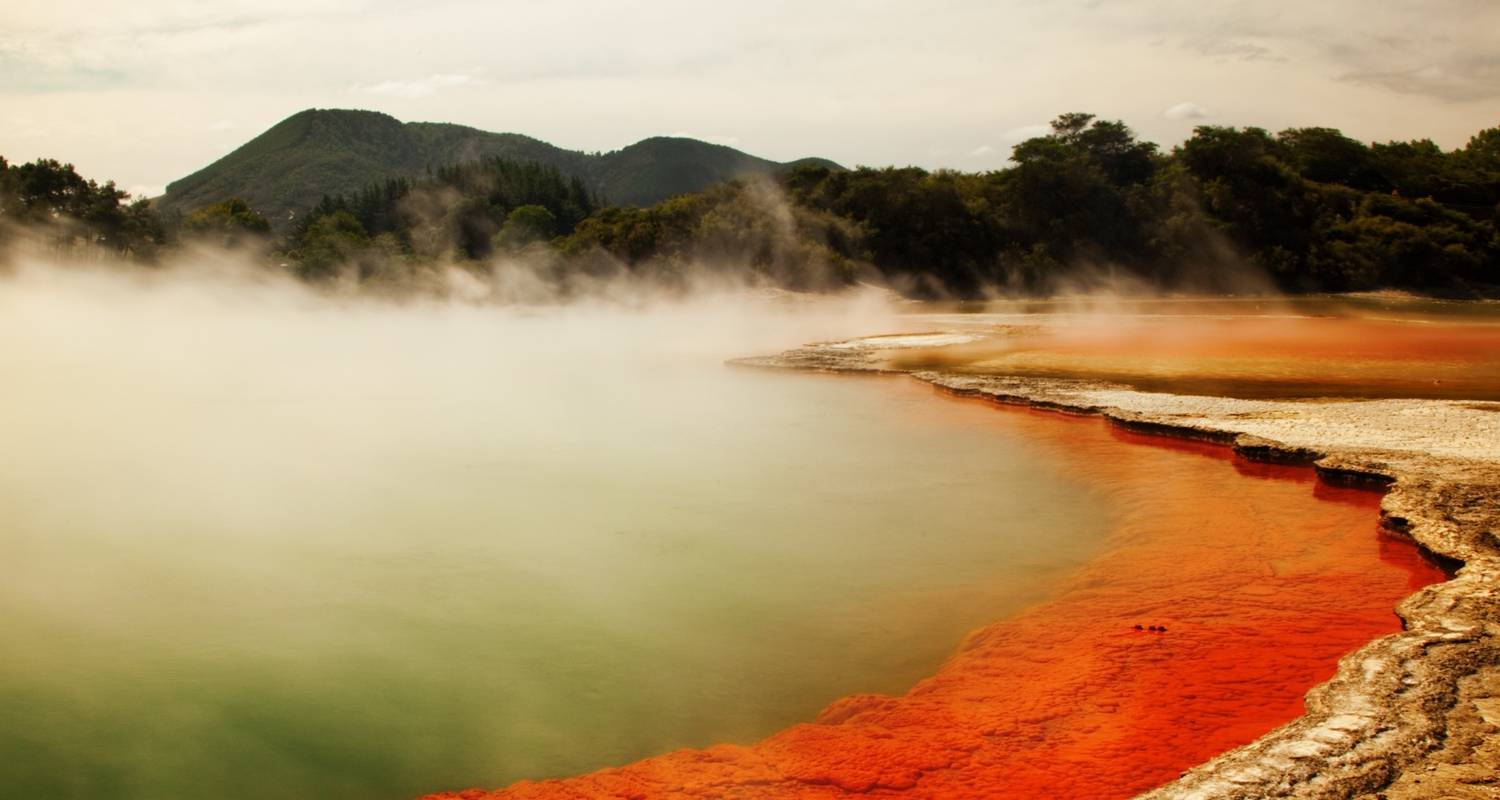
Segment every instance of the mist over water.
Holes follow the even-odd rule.
[[[1038,447],[986,408],[942,402],[912,382],[768,373],[723,367],[723,359],[901,327],[880,299],[861,296],[812,301],[737,292],[684,300],[518,308],[332,298],[266,278],[187,272],[157,277],[30,267],[0,281],[0,442],[0,764],[0,795],[50,797],[389,797],[579,772],[683,746],[752,740],[813,716],[828,702],[855,691],[901,692],[936,668],[968,630],[1044,596],[1055,579],[1088,557],[1108,524],[1109,510]]]

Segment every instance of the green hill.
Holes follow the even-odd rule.
[[[554,166],[567,176],[580,178],[607,202],[625,205],[648,205],[674,195],[699,191],[713,184],[741,176],[777,172],[806,162],[838,166],[820,158],[784,164],[752,156],[734,149],[687,138],[654,137],[613,152],[598,155],[563,149],[533,138],[513,133],[494,133],[449,123],[403,123],[388,115],[373,111],[312,109],[295,114],[205,168],[168,185],[157,205],[164,211],[184,213],[237,195],[279,227],[285,226],[293,212],[314,206],[325,194],[351,193],[385,178],[418,176],[430,169],[493,156]]]

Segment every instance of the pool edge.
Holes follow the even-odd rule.
[[[735,360],[734,366],[864,374],[906,374],[950,394],[1063,413],[1103,416],[1112,425],[1137,433],[1207,441],[1232,447],[1237,455],[1251,460],[1311,465],[1324,483],[1386,489],[1380,505],[1382,525],[1457,567],[1449,580],[1421,589],[1396,604],[1405,630],[1373,640],[1341,658],[1335,676],[1306,693],[1304,715],[1253,741],[1185,771],[1177,780],[1140,795],[1151,800],[1217,798],[1483,797],[1500,790],[1500,538],[1500,463],[1409,448],[1384,449],[1348,444],[1335,435],[1314,445],[1249,432],[1232,417],[1214,418],[1126,408],[1092,399],[1103,390],[1124,396],[1149,394],[1115,386],[1054,379],[1024,379],[930,371],[905,373],[884,367],[873,351],[813,345],[772,357]],[[1437,405],[1453,401],[1412,401]]]

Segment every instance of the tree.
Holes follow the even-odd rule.
[[[1485,129],[1473,136],[1462,151],[1463,155],[1471,164],[1477,168],[1486,170],[1492,173],[1500,173],[1500,127]]]
[[[506,216],[500,231],[497,235],[499,244],[504,247],[517,248],[535,242],[549,240],[555,235],[557,224],[557,217],[543,205],[529,204],[514,208]]]
[[[335,276],[342,266],[351,262],[371,246],[371,240],[361,223],[348,211],[339,210],[321,215],[301,232],[292,256],[297,260],[296,271],[299,276],[311,280],[323,280]]]
[[[211,239],[227,247],[238,246],[248,241],[262,239],[270,233],[270,226],[267,220],[248,206],[242,198],[232,197],[221,202],[198,209],[188,216],[181,225],[185,231],[203,238]]]
[[[1287,162],[1296,169],[1301,176],[1309,180],[1326,183],[1335,183],[1364,190],[1391,189],[1390,185],[1379,173],[1370,149],[1362,143],[1345,136],[1339,130],[1317,127],[1287,129],[1277,135],[1277,142],[1282,146]]]
[[[1014,253],[1023,253],[1029,281],[1038,278],[1037,264],[1090,260],[1118,264],[1143,264],[1150,259],[1145,212],[1149,193],[1148,184],[1157,169],[1156,145],[1138,141],[1129,127],[1120,122],[1098,120],[1091,114],[1070,113],[1053,120],[1051,134],[1024,141],[1012,150],[1016,166],[1001,176],[1009,225],[1017,240],[1009,249]]]

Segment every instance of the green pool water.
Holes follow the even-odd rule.
[[[1093,552],[1108,525],[1109,509],[989,409],[947,401],[903,380],[780,374],[724,367],[723,358],[790,346],[821,335],[868,333],[871,319],[732,306],[515,312],[334,303],[266,288],[136,289],[97,279],[0,282],[0,627],[0,798],[392,798],[585,771],[680,747],[757,740],[852,692],[900,692],[936,669],[968,630],[1046,596],[1050,585]]]

